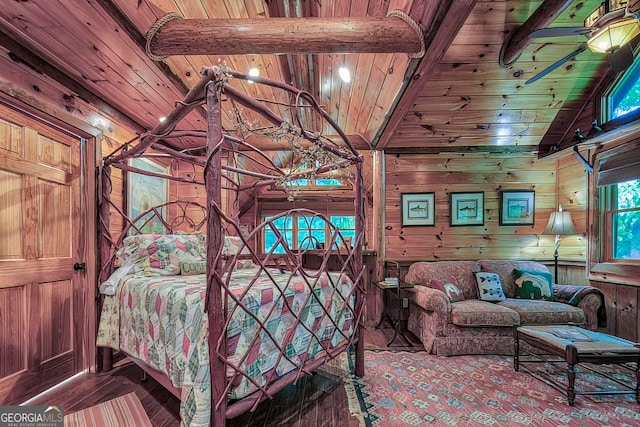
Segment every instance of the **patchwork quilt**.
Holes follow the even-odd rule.
[[[229,298],[228,311],[231,319],[227,328],[227,358],[261,386],[290,371],[305,361],[345,342],[354,332],[353,306],[354,298],[350,296],[353,284],[347,276],[336,273],[323,273],[317,277],[295,276],[269,269],[273,282],[262,269],[257,267],[234,271],[231,277],[230,290],[247,309],[243,309]],[[189,276],[126,276],[120,280],[115,296],[105,296],[98,334],[98,345],[124,351],[166,374],[175,387],[181,388],[181,423],[190,426],[207,426],[210,418],[210,383],[208,338],[208,318],[204,312],[206,276],[201,274]],[[257,390],[256,386],[245,376],[228,367],[226,374],[233,386],[229,399],[240,399]],[[281,347],[286,357],[280,357]],[[254,282],[247,291],[247,286],[255,278]],[[265,324],[264,329],[256,319]]]

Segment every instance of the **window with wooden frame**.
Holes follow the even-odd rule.
[[[355,217],[353,213],[353,196],[344,194],[335,193],[331,194],[301,196],[291,202],[280,197],[262,197],[258,203],[258,217],[264,220],[270,219],[285,211],[295,208],[309,209],[318,212],[322,212],[332,225],[340,230],[340,236],[331,236],[329,226],[322,218],[301,212],[296,212],[286,217],[282,217],[272,221],[276,230],[266,229],[261,237],[261,247],[265,252],[274,247],[278,240],[277,236],[279,232],[287,242],[290,248],[297,250],[322,249],[334,241],[332,249],[336,250],[338,245],[342,245],[355,238]],[[282,253],[283,248],[276,247],[274,253]]]
[[[287,241],[289,247],[295,250],[303,250],[324,249],[329,242],[333,242],[332,250],[349,243],[355,238],[355,215],[329,215],[330,222],[340,230],[340,236],[331,236],[329,226],[321,217],[296,213],[290,216],[279,218],[272,222],[276,230],[265,227],[263,238],[264,245],[263,250],[268,253],[277,243],[274,253],[284,253],[282,245],[278,243],[278,233]],[[269,220],[271,216],[265,216],[263,220]]]
[[[307,178],[303,178],[284,182],[284,185],[289,188],[298,191],[312,191],[316,190],[325,191],[333,189],[350,189],[353,187],[343,178],[335,175],[343,171],[329,171],[317,176],[311,176]],[[310,172],[312,169],[305,163],[294,168],[282,169],[287,174]],[[321,166],[319,162],[316,163],[316,168]]]
[[[600,278],[614,276],[640,284],[640,140],[635,140],[597,154],[594,167],[593,194],[594,217],[591,222],[595,226],[593,235],[590,241],[590,272]]]
[[[640,108],[640,61],[635,60],[633,65],[622,74],[605,94],[603,98],[602,108],[602,121],[604,122],[616,119],[623,116],[629,115]]]

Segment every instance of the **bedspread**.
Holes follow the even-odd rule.
[[[248,311],[238,309],[230,297],[228,307],[231,320],[227,329],[227,358],[262,386],[267,382],[271,375],[282,376],[306,360],[322,354],[327,349],[341,345],[355,330],[352,311],[346,305],[346,297],[350,294],[353,284],[347,276],[336,273],[323,273],[317,281],[310,277],[307,281],[316,284],[311,295],[311,288],[300,275],[292,276],[269,270],[285,298],[261,269],[251,268],[235,271],[231,276],[230,291],[240,298],[249,282],[258,274],[258,278],[241,300]],[[167,375],[175,387],[181,388],[181,418],[183,424],[194,426],[208,426],[210,414],[210,382],[207,316],[204,312],[206,275],[192,276],[126,277],[121,280],[116,295],[105,297],[98,333],[98,345],[121,350],[144,361]],[[249,380],[228,366],[226,374],[234,386],[228,398],[237,400],[258,390]],[[322,306],[326,307],[338,328],[325,314]],[[288,358],[279,358],[280,348],[284,348]],[[266,331],[257,323],[256,318],[265,324]],[[348,303],[353,307],[353,296]],[[301,318],[301,323],[296,323],[296,317]]]

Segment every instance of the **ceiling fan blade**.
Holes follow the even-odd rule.
[[[579,47],[568,55],[557,61],[553,64],[540,72],[526,81],[525,84],[529,84],[533,83],[561,66],[579,54],[583,52],[587,49],[587,43],[582,43]]]
[[[585,27],[552,27],[550,28],[543,28],[536,30],[532,32],[527,36],[530,38],[536,38],[559,37],[568,36],[583,35],[588,34],[592,29]]]
[[[634,59],[634,55],[633,50],[630,43],[628,43],[616,51],[607,55],[609,60],[610,66],[614,73],[618,73],[627,69],[633,63]]]

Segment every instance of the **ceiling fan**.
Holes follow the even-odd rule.
[[[595,52],[607,54],[612,70],[617,73],[626,69],[633,63],[635,49],[630,43],[640,32],[640,0],[606,0],[600,6],[585,19],[583,27],[554,27],[538,29],[529,34],[529,38],[544,38],[583,35],[587,37],[587,41],[580,44],[577,49],[529,79],[524,84],[530,84],[545,76],[584,51],[588,48]]]

